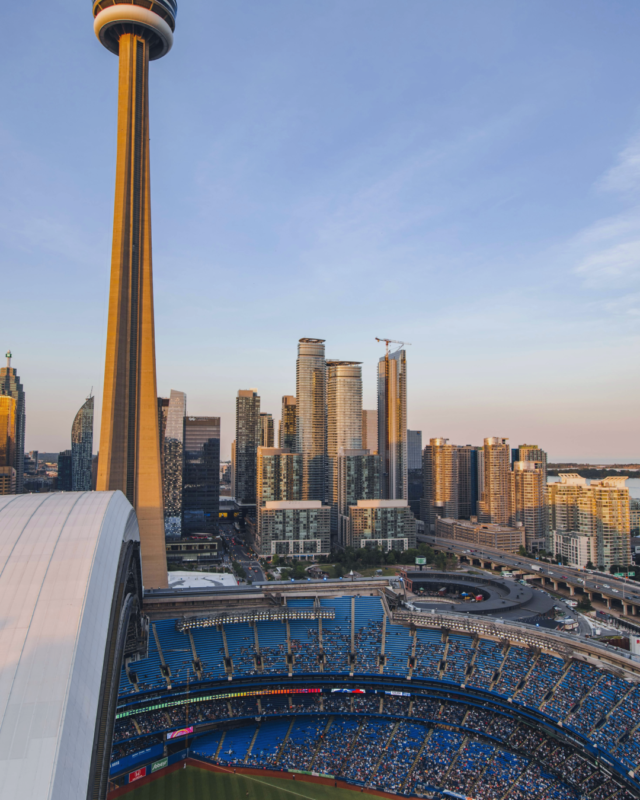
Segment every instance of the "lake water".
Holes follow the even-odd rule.
[[[629,493],[631,497],[638,498],[640,499],[640,478],[629,478],[626,483],[626,487],[629,489]],[[560,479],[559,476],[548,476],[548,482],[551,483],[559,482]],[[590,479],[587,479],[587,482],[590,483]]]

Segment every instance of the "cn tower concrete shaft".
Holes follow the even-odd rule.
[[[121,490],[135,508],[139,522],[144,585],[148,588],[168,587],[157,407],[151,231],[149,156],[149,105],[148,96],[149,46],[146,38],[126,31],[119,38],[119,84],[116,185],[106,357],[97,490]]]

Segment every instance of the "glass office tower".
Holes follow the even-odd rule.
[[[296,367],[296,395],[297,407],[296,430],[296,452],[303,454],[303,477],[302,496],[304,500],[318,500],[324,503],[326,496],[326,447],[327,443],[326,394],[326,368],[324,340],[308,338],[299,339]]]
[[[184,460],[182,537],[198,533],[216,534],[218,530],[219,514],[220,450],[220,417],[186,417],[184,427]]]
[[[16,369],[11,367],[12,354],[10,350],[6,355],[7,361],[7,366],[0,369],[0,395],[13,397],[16,402],[15,417],[15,445],[13,453],[13,467],[16,473],[15,480],[15,491],[18,495],[24,491],[24,454],[26,421],[25,404],[25,394]]]
[[[77,413],[72,426],[71,442],[72,462],[72,491],[90,491],[92,486],[93,427],[94,409],[94,398],[90,395]]]
[[[57,490],[60,491],[72,491],[73,459],[72,450],[67,450],[59,453],[58,460],[58,467]]]
[[[479,497],[479,455],[480,449],[470,445],[458,446],[458,515],[460,519],[469,519],[477,514],[477,504]]]
[[[381,493],[383,498],[408,500],[408,459],[407,436],[407,363],[405,350],[399,350],[380,358],[378,368],[378,450],[382,460],[382,476]]]
[[[183,476],[184,464],[184,421],[186,414],[186,394],[172,389],[169,400],[164,437],[164,450],[162,460],[164,464],[163,479],[163,494],[165,529],[165,537],[180,537],[182,529]]]

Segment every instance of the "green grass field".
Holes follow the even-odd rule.
[[[133,790],[126,795],[127,800],[215,800],[278,800],[355,800],[357,795],[354,791],[299,780],[295,781],[258,776],[237,775],[211,772],[207,770],[189,766],[185,769],[180,769],[166,776]]]

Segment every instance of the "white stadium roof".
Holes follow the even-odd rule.
[[[0,496],[0,798],[86,800],[91,771],[106,644],[122,542],[139,539],[137,520],[132,507],[121,492],[90,492]]]

